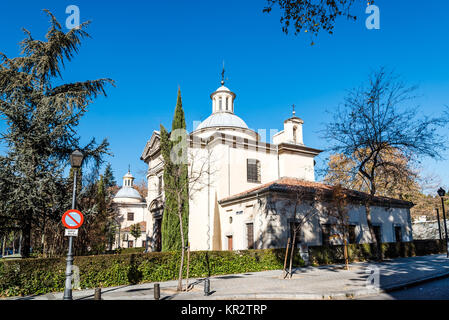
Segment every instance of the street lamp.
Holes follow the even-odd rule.
[[[444,189],[440,187],[437,192],[441,199],[442,205],[443,218],[445,231],[446,244],[447,248],[447,258],[449,258],[449,242],[448,238],[446,221],[445,210],[444,201],[443,197],[444,197],[446,193]]]
[[[80,168],[84,158],[84,156],[82,152],[78,150],[77,150],[73,152],[72,153],[70,156],[70,160],[72,168],[76,169]]]
[[[72,275],[73,253],[72,251],[73,237],[69,235],[69,245],[67,257],[66,262],[67,260],[66,267],[66,275],[65,288],[64,293],[63,300],[72,300]],[[78,169],[81,167],[84,157],[83,153],[76,149],[70,156],[70,160],[71,166],[74,170],[73,171],[74,180],[73,181],[72,207],[72,209],[75,209],[76,194],[77,174]]]

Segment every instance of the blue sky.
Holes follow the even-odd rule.
[[[332,111],[344,98],[346,91],[364,82],[370,72],[383,65],[394,70],[408,83],[419,85],[419,97],[415,101],[425,115],[438,115],[449,102],[449,27],[448,22],[449,2],[440,0],[421,1],[377,0],[380,11],[380,30],[368,30],[365,26],[365,1],[353,8],[358,21],[337,20],[334,35],[320,34],[313,47],[305,34],[298,36],[282,34],[278,10],[268,14],[262,13],[266,0],[137,1],[74,0],[18,1],[3,0],[0,15],[0,50],[12,57],[19,54],[18,42],[23,39],[22,27],[29,29],[36,38],[42,38],[48,27],[47,18],[40,9],[49,8],[63,24],[67,20],[66,7],[73,4],[79,6],[82,21],[93,20],[88,30],[93,37],[84,42],[78,56],[67,66],[63,76],[66,82],[109,77],[116,81],[117,87],[108,88],[108,97],[96,100],[82,121],[78,131],[85,143],[92,137],[109,139],[114,156],[106,159],[113,167],[116,178],[120,182],[130,163],[134,175],[141,180],[146,166],[139,158],[146,142],[161,123],[170,128],[176,101],[177,87],[181,87],[184,107],[190,131],[194,121],[204,120],[211,112],[210,94],[219,86],[222,61],[225,60],[228,80],[225,84],[237,94],[235,111],[252,129],[282,129],[283,121],[291,115],[291,104],[296,104],[297,115],[304,120],[304,139],[307,146],[323,149],[328,145],[318,135],[330,118],[326,110]],[[440,175],[445,186],[449,184],[448,160],[437,162],[425,159],[423,166],[426,172]],[[317,162],[322,167],[323,155]]]

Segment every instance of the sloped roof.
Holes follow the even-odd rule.
[[[140,224],[140,228],[142,232],[146,232],[146,228],[147,224],[145,221],[143,221],[138,224]],[[130,230],[130,228],[131,226],[125,228],[123,228],[122,231],[125,232],[129,232]]]
[[[259,193],[268,192],[279,192],[292,193],[301,191],[312,194],[319,192],[326,197],[330,197],[332,194],[333,186],[322,183],[309,181],[290,177],[284,177],[275,181],[267,183],[251,189],[220,200],[219,203],[222,204],[236,200],[242,199]],[[393,206],[411,207],[415,204],[411,202],[403,200],[386,197],[376,196],[372,197],[366,193],[344,188],[344,191],[350,201],[362,201],[371,199],[373,204]]]

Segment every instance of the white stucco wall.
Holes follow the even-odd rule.
[[[245,223],[252,221],[254,225],[254,236],[256,248],[264,248],[285,247],[290,234],[289,225],[293,220],[294,203],[286,199],[278,198],[271,204],[267,206],[267,198],[263,196],[258,199],[245,199],[231,205],[223,205],[225,213],[222,215],[221,222],[223,233],[223,243],[226,244],[226,235],[233,235],[234,250],[242,250],[247,249],[247,243]],[[371,211],[373,225],[380,225],[382,242],[395,242],[394,226],[402,226],[402,242],[413,241],[410,219],[409,208],[391,208],[372,206]],[[316,204],[314,209],[309,204],[302,204],[297,207],[297,218],[301,218],[303,214],[308,214],[309,218],[302,228],[301,240],[311,246],[316,245],[322,245],[321,225],[329,222],[327,217],[323,212],[322,204]],[[366,217],[365,207],[361,205],[351,205],[348,212],[349,216],[349,224],[355,225],[356,243],[370,243],[371,239]],[[337,244],[341,243],[340,239],[333,239],[330,243]],[[229,224],[229,217],[233,217],[233,221]],[[318,213],[314,215],[310,214],[314,210]]]
[[[307,155],[300,155],[293,153],[283,153],[279,156],[280,170],[280,177],[292,177],[302,179],[309,181],[315,181],[314,168],[314,157]]]
[[[143,221],[147,221],[148,213],[146,206],[146,203],[129,201],[129,199],[115,199],[114,201],[116,208],[118,212],[117,218],[120,223],[120,229],[121,233],[120,238],[120,245],[123,249],[128,247],[128,242],[124,240],[123,233],[123,229],[129,227],[134,224],[139,223]],[[136,240],[132,235],[128,234],[128,239],[133,241],[133,247],[143,247],[143,241],[145,241],[148,234],[148,223],[147,225],[147,230],[142,233],[141,237]],[[134,213],[134,218],[132,222],[127,219],[128,216],[128,212]],[[118,235],[114,244],[113,249],[117,248]]]

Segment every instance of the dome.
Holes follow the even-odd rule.
[[[123,176],[123,184],[122,188],[118,191],[114,198],[115,199],[135,199],[141,201],[142,201],[142,197],[141,196],[137,190],[133,188],[133,182],[134,178],[128,169],[128,173]]]
[[[197,130],[213,127],[236,127],[241,128],[248,129],[248,127],[244,121],[239,117],[232,113],[228,112],[216,112],[211,115],[200,124],[196,129]]]
[[[124,178],[129,178],[134,179],[134,178],[130,172],[126,173],[128,174],[125,174]]]
[[[117,193],[114,198],[114,199],[121,198],[126,198],[142,200],[142,198],[138,191],[135,189],[131,187],[122,187]]]
[[[224,91],[231,92],[229,88],[228,88],[223,85],[222,86],[218,88],[215,92]]]

